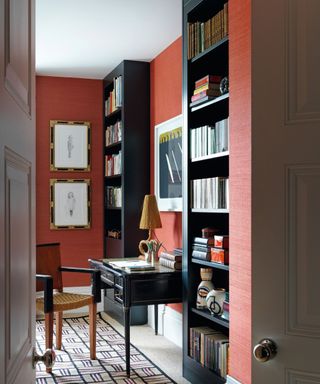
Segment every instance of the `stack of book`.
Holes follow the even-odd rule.
[[[107,186],[107,191],[105,205],[108,207],[121,207],[122,197],[122,191],[121,187]]]
[[[223,319],[224,317],[224,319],[229,321],[229,292],[226,292],[226,297],[223,303],[223,312],[221,316]]]
[[[108,97],[105,102],[105,116],[107,116],[122,106],[122,89],[121,82],[122,84],[121,76],[113,78],[113,90],[109,93]]]
[[[222,77],[218,75],[207,75],[200,79],[195,82],[195,89],[191,98],[191,102],[190,107],[197,105],[201,103],[215,98],[221,95],[220,88],[220,82]]]
[[[182,249],[180,248],[176,248],[171,252],[166,251],[161,253],[159,257],[159,264],[165,266],[165,267],[177,270],[181,270],[182,268]]]
[[[211,259],[211,248],[214,244],[214,238],[209,238],[195,237],[193,242],[192,251],[192,257],[195,258],[203,260],[210,261]]]
[[[190,349],[189,353],[192,358],[204,366],[212,370],[214,370],[224,378],[228,373],[229,340],[227,336],[209,327],[194,327],[190,329]]]
[[[122,137],[122,120],[118,121],[113,125],[106,127],[106,133],[105,137],[106,141],[106,146],[108,146],[115,143],[120,142]]]
[[[110,176],[117,175],[121,174],[121,152],[120,150],[118,154],[108,155],[105,156],[105,176]]]

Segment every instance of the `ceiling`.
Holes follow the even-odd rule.
[[[36,72],[40,75],[102,79],[116,66],[124,59],[150,61],[174,41],[182,34],[182,0],[36,0]]]

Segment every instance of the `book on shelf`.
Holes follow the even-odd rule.
[[[191,159],[196,159],[201,157],[223,152],[228,151],[229,147],[229,118],[216,122],[214,126],[207,125],[190,129],[190,155]]]
[[[227,249],[217,248],[212,247],[211,250],[211,261],[213,262],[229,265],[229,252]]]
[[[173,261],[177,261],[181,262],[182,260],[182,254],[175,254],[173,250],[172,252],[163,251],[159,256],[160,258],[167,259]]]
[[[200,179],[192,180],[192,193],[191,200],[192,208],[199,209],[228,209],[229,205],[229,182],[227,177],[217,177],[213,178]]]
[[[122,103],[122,91],[121,82],[122,77],[120,75],[119,77],[115,77],[113,80],[113,87],[112,92],[111,90],[107,96],[108,96],[105,101],[105,116],[109,115],[116,110],[121,107]]]
[[[190,357],[197,361],[204,366],[212,370],[214,370],[223,377],[227,376],[229,340],[227,336],[209,327],[193,327],[189,329],[190,337],[189,353]]]
[[[159,261],[160,265],[161,265],[168,268],[177,270],[181,270],[182,268],[182,261],[170,260],[166,258],[164,258],[160,256]]]
[[[183,249],[181,248],[177,248],[179,247],[173,249],[173,254],[176,255],[182,255],[183,253]]]
[[[204,91],[211,91],[216,94],[214,94],[214,96],[218,96],[221,94],[220,91],[220,82],[216,83],[206,83],[199,87],[196,87],[194,90],[193,95],[196,95]],[[217,93],[216,93],[213,91],[217,91]]]
[[[215,99],[217,97],[213,96],[206,96],[202,97],[202,98],[190,103],[189,105],[190,107],[194,107],[198,105],[200,105],[204,103]]]
[[[214,247],[217,248],[229,249],[229,235],[215,235],[214,238]]]
[[[105,205],[108,207],[116,207],[120,208],[122,204],[122,189],[121,187],[107,186],[106,191],[106,200]]]
[[[122,120],[118,121],[114,124],[106,127],[105,138],[105,145],[108,146],[115,143],[120,142],[122,138]]]
[[[122,167],[121,162],[121,151],[119,151],[119,153],[105,156],[105,176],[111,176],[121,174]]]
[[[197,89],[205,85],[212,83],[218,83],[220,84],[221,79],[222,81],[222,76],[218,75],[211,75],[209,74],[201,78],[196,81],[195,82],[195,89]]]
[[[196,93],[192,96],[191,97],[191,103],[193,103],[196,101],[202,100],[207,97],[211,97],[213,98],[217,97],[221,95],[220,90],[210,89],[206,89],[208,90],[203,90],[197,93]]]
[[[205,252],[196,250],[193,250],[192,253],[192,257],[200,260],[211,261],[211,254],[209,250],[209,252]]]
[[[194,237],[193,242],[194,245],[212,246],[214,245],[214,240],[213,236],[212,238]]]
[[[225,3],[222,9],[212,17],[205,21],[201,21],[190,22],[187,24],[188,46],[188,59],[191,59],[199,54],[228,35],[228,3]]]

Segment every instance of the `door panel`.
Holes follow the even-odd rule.
[[[34,0],[0,0],[0,382],[6,384],[30,384],[35,382],[35,372],[32,366],[32,350],[35,344],[34,336],[35,324],[35,163],[35,96],[34,43]]]
[[[320,175],[320,91],[319,85],[320,49],[317,41],[320,31],[318,17],[320,13],[320,2],[316,0],[271,0],[267,2],[253,0],[252,15],[252,343],[252,347],[264,338],[271,338],[278,346],[278,352],[275,358],[265,363],[261,363],[252,358],[252,383],[266,384],[301,383],[319,383],[320,369],[318,352],[320,347],[319,271],[320,267],[319,255]]]

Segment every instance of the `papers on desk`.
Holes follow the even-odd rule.
[[[143,260],[134,260],[130,261],[126,260],[128,261],[115,261],[109,262],[110,265],[116,268],[123,268],[130,271],[140,271],[153,270],[156,268],[149,263]]]

